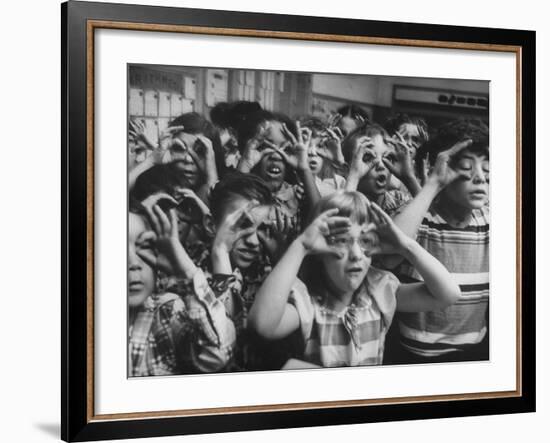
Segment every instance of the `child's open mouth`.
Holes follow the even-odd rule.
[[[269,165],[268,165],[266,169],[266,173],[271,177],[274,178],[278,178],[282,173],[282,168],[279,164],[273,163]]]
[[[379,188],[385,188],[387,184],[387,177],[384,175],[380,175],[376,178],[375,183],[375,185]]]

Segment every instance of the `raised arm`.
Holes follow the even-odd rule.
[[[208,282],[202,270],[195,265],[179,241],[177,225],[177,218],[174,208],[170,212],[169,218],[158,205],[154,205],[148,212],[156,234],[159,253],[155,263],[157,268],[161,267],[161,262],[169,265],[162,269],[179,278],[178,291],[183,303],[175,314],[171,326],[175,337],[176,351],[187,361],[186,365],[199,372],[212,372],[221,370],[231,361],[236,341],[236,330],[233,322],[227,314],[223,301],[224,297],[217,297]],[[151,257],[142,257],[150,261]],[[225,289],[229,291],[229,286]]]
[[[452,158],[462,150],[471,145],[471,140],[466,140],[458,143],[448,150],[440,153],[437,158],[433,171],[427,179],[426,183],[413,200],[394,216],[394,222],[405,234],[414,239],[425,215],[428,211],[434,199],[442,189],[464,174],[452,168],[450,164]]]
[[[398,311],[412,312],[429,311],[443,308],[456,302],[460,294],[460,288],[453,280],[451,275],[443,265],[416,242],[402,232],[387,214],[375,204],[371,204],[373,210],[376,227],[381,242],[376,252],[396,252],[408,260],[416,269],[424,279],[424,283],[404,284],[400,285],[397,291],[397,307]]]
[[[249,320],[252,327],[262,336],[269,339],[276,339],[286,337],[298,328],[300,324],[298,314],[294,306],[288,303],[289,296],[296,279],[297,274],[304,258],[309,254],[339,254],[326,242],[326,237],[348,231],[350,224],[349,219],[336,216],[338,209],[333,209],[325,212],[315,219],[309,227],[292,243],[259,289],[249,315]]]

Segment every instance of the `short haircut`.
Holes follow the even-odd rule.
[[[298,120],[301,126],[307,128],[311,130],[314,136],[318,135],[327,129],[327,125],[324,121],[317,117],[307,115],[302,117]]]
[[[258,132],[260,125],[266,122],[274,119],[273,114],[270,112],[260,108],[253,112],[241,115],[241,118],[234,122],[234,128],[237,134],[238,144],[239,149],[242,153],[245,147],[247,142],[254,137],[255,137]]]
[[[178,187],[190,188],[189,183],[183,174],[175,168],[172,163],[156,165],[144,172],[138,177],[134,186],[130,194],[132,198],[139,202],[151,195],[159,192],[163,192],[172,195],[175,188]]]
[[[347,135],[342,144],[342,151],[344,158],[347,163],[351,163],[354,154],[355,140],[360,137],[365,136],[372,137],[380,135],[385,139],[389,137],[385,129],[381,126],[377,124],[368,124],[357,127],[351,133]]]
[[[263,110],[258,102],[242,101],[230,102],[232,103],[222,102],[217,104],[210,110],[210,118],[213,124],[220,128],[227,129],[229,128],[236,129],[241,126],[242,121],[244,121],[248,115]]]
[[[219,181],[211,191],[210,202],[211,213],[215,223],[219,223],[224,214],[226,205],[236,197],[240,197],[251,201],[255,200],[262,205],[270,205],[274,203],[272,194],[266,183],[258,176],[251,174],[236,171],[229,173]]]
[[[168,127],[183,126],[184,128],[182,132],[190,134],[202,134],[212,142],[217,170],[219,175],[222,176],[225,171],[225,162],[224,155],[219,135],[213,124],[210,122],[200,114],[195,112],[189,112],[181,115],[175,118],[169,123]]]
[[[430,163],[433,164],[437,158],[438,154],[450,148],[457,143],[464,140],[471,139],[472,143],[468,148],[469,152],[480,153],[488,155],[489,139],[489,128],[481,119],[455,119],[439,127],[435,135],[426,145],[426,151],[428,154]]]
[[[417,126],[419,134],[420,140],[421,145],[425,143],[429,140],[429,135],[427,123],[424,119],[417,117],[412,117],[405,113],[397,113],[386,120],[384,126],[388,133],[392,135],[399,131],[399,128],[404,124],[411,124]]]
[[[350,117],[357,120],[359,116],[366,121],[364,122],[370,123],[370,118],[368,112],[359,106],[354,104],[348,104],[341,107],[337,109],[337,113],[344,117]]]

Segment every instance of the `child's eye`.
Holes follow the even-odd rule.
[[[181,153],[185,152],[185,151],[184,147],[177,143],[175,143],[171,145],[170,150],[171,152],[176,153]]]
[[[482,164],[482,170],[487,173],[489,173],[489,163],[488,161],[484,161]]]
[[[458,161],[458,168],[463,170],[467,170],[467,171],[472,169],[473,165],[472,166],[472,161],[468,159],[462,159]]]
[[[146,250],[150,250],[154,249],[154,245],[153,242],[148,240],[149,241],[143,241],[138,244],[139,249]]]
[[[375,158],[375,154],[374,153],[370,151],[366,151],[363,157],[363,161],[367,162],[370,161]]]
[[[203,143],[200,139],[197,139],[194,145],[194,150],[197,154],[202,155],[206,152],[206,148]]]
[[[384,157],[391,163],[394,164],[396,161],[396,156],[393,154],[389,154]]]

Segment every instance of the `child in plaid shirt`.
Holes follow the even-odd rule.
[[[382,364],[385,336],[396,310],[413,312],[430,310],[450,305],[458,298],[460,291],[445,268],[415,242],[400,231],[388,215],[358,192],[338,191],[333,195],[323,198],[315,208],[313,222],[292,244],[267,278],[258,292],[249,317],[251,324],[262,337],[278,340],[300,329],[305,345],[303,358],[311,363],[327,367]],[[392,252],[404,255],[424,278],[424,283],[402,284],[391,273],[370,267],[372,254]],[[305,275],[305,284],[296,277],[305,257],[317,259],[316,271]]]
[[[187,254],[175,254],[176,248],[183,248],[178,237],[176,213],[172,208],[169,219],[157,203],[150,208],[136,206],[130,208],[129,221],[129,276],[128,295],[129,317],[129,358],[128,376],[169,375],[192,371],[204,372],[222,369],[231,358],[235,339],[235,331],[232,323],[227,323],[224,305],[216,300],[223,294],[215,293],[202,270],[196,267]],[[155,294],[156,274],[157,269],[169,270],[193,287],[191,291],[183,284],[176,293]],[[229,291],[229,285],[218,283],[217,288],[223,287],[222,291]]]

